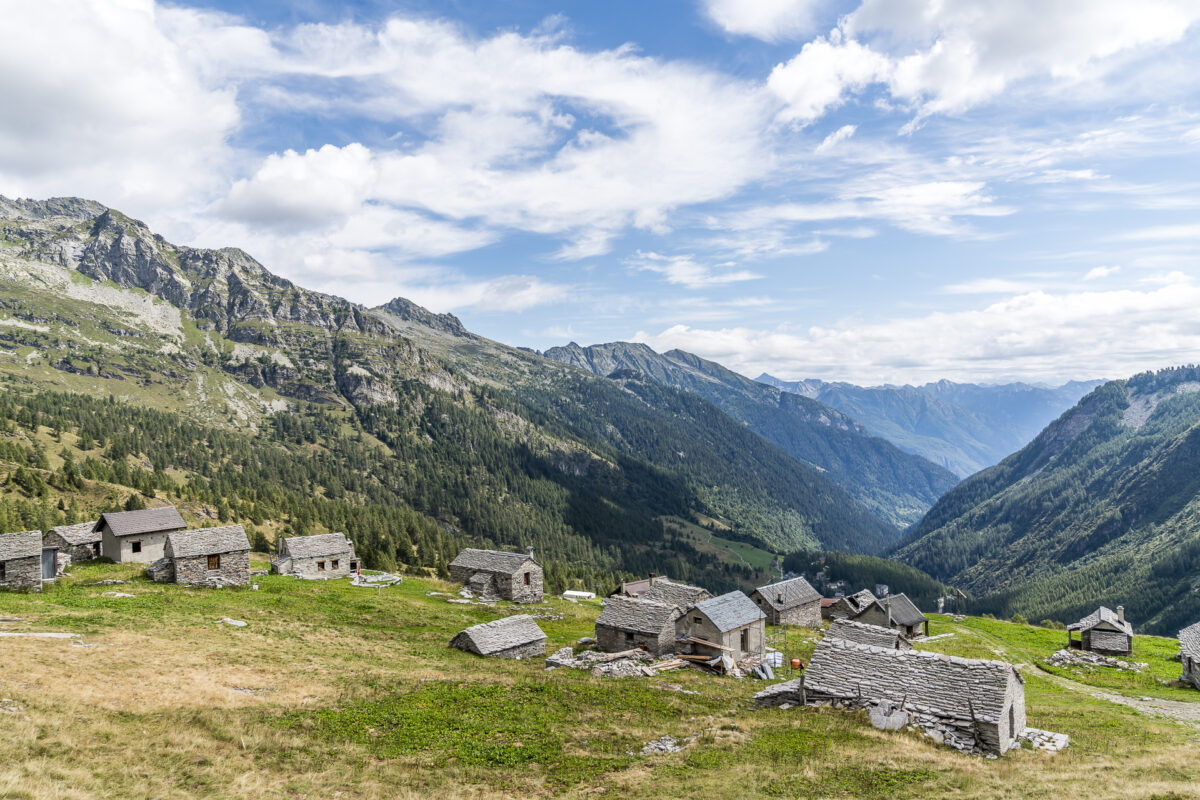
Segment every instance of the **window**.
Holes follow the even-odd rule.
[[[97,557],[100,555],[101,550],[101,546],[100,542],[95,542],[92,546],[93,555]]]
[[[357,571],[358,567],[358,565],[356,561],[351,561],[350,564],[350,570],[353,571]]]
[[[749,633],[748,629],[743,629],[741,632],[741,650],[745,652],[749,652]]]
[[[336,570],[339,568],[339,560],[335,559],[331,561],[331,569]]]
[[[131,542],[131,553],[142,553],[142,542],[139,540]]]
[[[631,632],[624,632],[624,636],[626,641],[632,643],[634,640],[634,634]]]
[[[325,564],[326,562],[322,560],[317,562],[317,567],[318,571],[324,571],[325,569]]]
[[[527,586],[531,585],[531,574],[527,571],[524,575],[524,585]]]
[[[1014,706],[1009,706],[1009,734],[1010,738],[1015,738],[1018,732],[1015,729],[1015,719]]]
[[[693,618],[694,625],[695,624],[702,624],[702,618],[697,616]]]
[[[208,565],[208,569],[213,570],[220,569],[220,555],[210,555],[207,557]]]
[[[6,566],[5,562],[0,562],[0,581],[4,581],[6,576],[5,574],[6,570]]]

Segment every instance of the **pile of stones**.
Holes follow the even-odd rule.
[[[1097,667],[1106,667],[1113,668],[1123,671],[1140,672],[1147,668],[1148,664],[1143,662],[1132,662],[1105,656],[1091,652],[1060,649],[1045,660],[1051,666],[1075,666],[1090,669]]]
[[[663,754],[680,752],[696,738],[694,736],[677,739],[670,736],[663,736],[662,738],[645,743],[641,751],[642,756]]]
[[[1023,742],[1027,742],[1034,748],[1054,752],[1061,751],[1069,745],[1069,738],[1068,734],[1056,733],[1027,727],[1018,738]]]
[[[624,677],[653,676],[659,673],[649,665],[654,660],[648,653],[639,650],[616,654],[593,651],[586,651],[576,656],[571,647],[564,647],[554,653],[546,659],[546,669],[565,668],[588,670],[595,677]]]

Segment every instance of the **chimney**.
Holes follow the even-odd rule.
[[[1118,605],[1116,610],[1117,612],[1118,621],[1123,624],[1125,622],[1125,618],[1124,609],[1123,605]]]
[[[783,602],[783,596],[780,592],[777,596],[777,603],[781,604],[782,606]]]
[[[534,554],[535,552],[534,547],[531,546],[527,548],[527,551],[529,558],[533,559],[534,558]]]
[[[651,582],[657,577],[656,573],[652,572],[649,573],[649,578]]]

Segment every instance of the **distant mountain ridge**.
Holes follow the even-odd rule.
[[[919,386],[893,385],[863,387],[847,383],[815,380],[784,381],[765,373],[755,380],[820,401],[855,419],[873,434],[887,439],[905,451],[923,456],[963,478],[994,464],[1031,441],[1043,427],[1104,381],[1073,381],[1051,388],[1022,383],[995,385],[965,384],[943,380]]]
[[[171,244],[137,220],[91,201],[67,198],[38,201],[0,199],[0,377],[21,390],[67,391],[161,412],[251,438],[256,430],[281,430],[254,458],[284,458],[292,465],[353,458],[298,486],[305,498],[302,518],[346,519],[345,509],[372,503],[391,509],[407,509],[460,542],[539,549],[559,577],[660,571],[720,588],[748,579],[745,564],[701,557],[689,538],[667,534],[662,520],[674,517],[776,552],[815,547],[877,553],[898,540],[899,529],[868,510],[822,471],[787,454],[702,398],[632,373],[611,381],[473,334],[451,315],[433,313],[399,297],[375,309],[298,287],[238,249],[199,249]],[[379,559],[414,555],[396,550],[405,539],[395,530],[371,532]],[[295,440],[289,426],[312,421],[312,430],[337,432]],[[435,568],[445,553],[422,551],[419,563]],[[166,464],[177,463],[170,447],[157,452]],[[355,444],[350,455],[333,451],[348,439]],[[247,501],[230,497],[231,508]]]
[[[1124,605],[1139,632],[1172,633],[1200,617],[1200,403],[1200,367],[1182,367],[1105,383],[1044,429],[1028,446],[947,492],[895,552],[896,557],[975,595],[977,609],[1073,622],[1099,605]]]
[[[662,385],[698,394],[790,455],[819,468],[873,512],[901,527],[915,523],[940,495],[956,483],[955,475],[923,458],[909,454],[871,433],[845,414],[809,398],[753,381],[716,363],[677,349],[660,354],[644,344],[619,342],[582,347],[575,343],[548,349],[543,355],[601,376],[638,373]]]

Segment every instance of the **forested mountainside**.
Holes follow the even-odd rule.
[[[689,539],[665,533],[663,519],[695,521],[778,553],[812,546],[875,553],[897,541],[899,530],[873,515],[819,470],[792,458],[701,398],[631,374],[612,381],[470,334],[453,316],[433,314],[400,298],[374,310],[294,286],[237,249],[201,250],[173,245],[119,212],[85,200],[0,201],[0,371],[14,416],[33,403],[47,419],[57,406],[77,409],[75,420],[54,422],[53,435],[84,437],[83,421],[98,413],[111,428],[88,433],[92,447],[69,453],[77,464],[91,457],[99,486],[76,498],[64,489],[64,509],[89,515],[144,487],[141,471],[123,477],[122,462],[175,481],[175,487],[150,485],[162,500],[204,480],[205,503],[223,502],[232,518],[244,518],[248,492],[278,492],[264,520],[307,532],[342,524],[369,538],[368,563],[409,562],[407,545],[384,508],[414,515],[411,527],[433,537],[414,551],[421,565],[437,566],[449,550],[468,542],[508,547],[535,546],[555,574],[589,580],[654,570],[723,588],[751,574],[743,564],[698,557]],[[51,487],[58,440],[42,446],[49,462],[4,459]],[[41,423],[24,429],[27,449],[49,433]],[[234,442],[204,463],[205,445],[214,439]],[[6,488],[12,502],[34,502],[11,478]],[[79,393],[106,403],[84,407],[86,399],[44,391]],[[303,441],[292,441],[289,425],[306,425]],[[259,472],[265,459],[288,462],[271,472]],[[185,425],[187,436],[150,436]],[[316,470],[300,482],[290,470]]]
[[[1172,633],[1200,616],[1200,368],[1187,366],[1103,384],[1049,426],[1027,447],[946,493],[896,553],[897,557],[976,596],[972,610],[1074,621],[1102,603],[1111,607],[1122,603],[1138,631]]]
[[[544,356],[605,376],[635,373],[659,384],[697,394],[795,458],[818,467],[874,513],[903,528],[918,521],[938,497],[958,481],[953,474],[919,456],[903,452],[894,445],[871,434],[851,418],[817,401],[751,380],[712,362],[678,349],[660,354],[643,344],[619,342],[581,347],[574,343],[546,350]]]
[[[1054,388],[1018,383],[998,385],[962,384],[944,380],[919,386],[890,385],[863,387],[841,382],[829,383],[817,380],[784,381],[764,373],[756,380],[810,398],[837,409],[862,424],[872,434],[883,437],[906,452],[918,454],[941,465],[962,478],[993,465],[1030,442],[1048,424],[1103,381],[1072,381]]]

